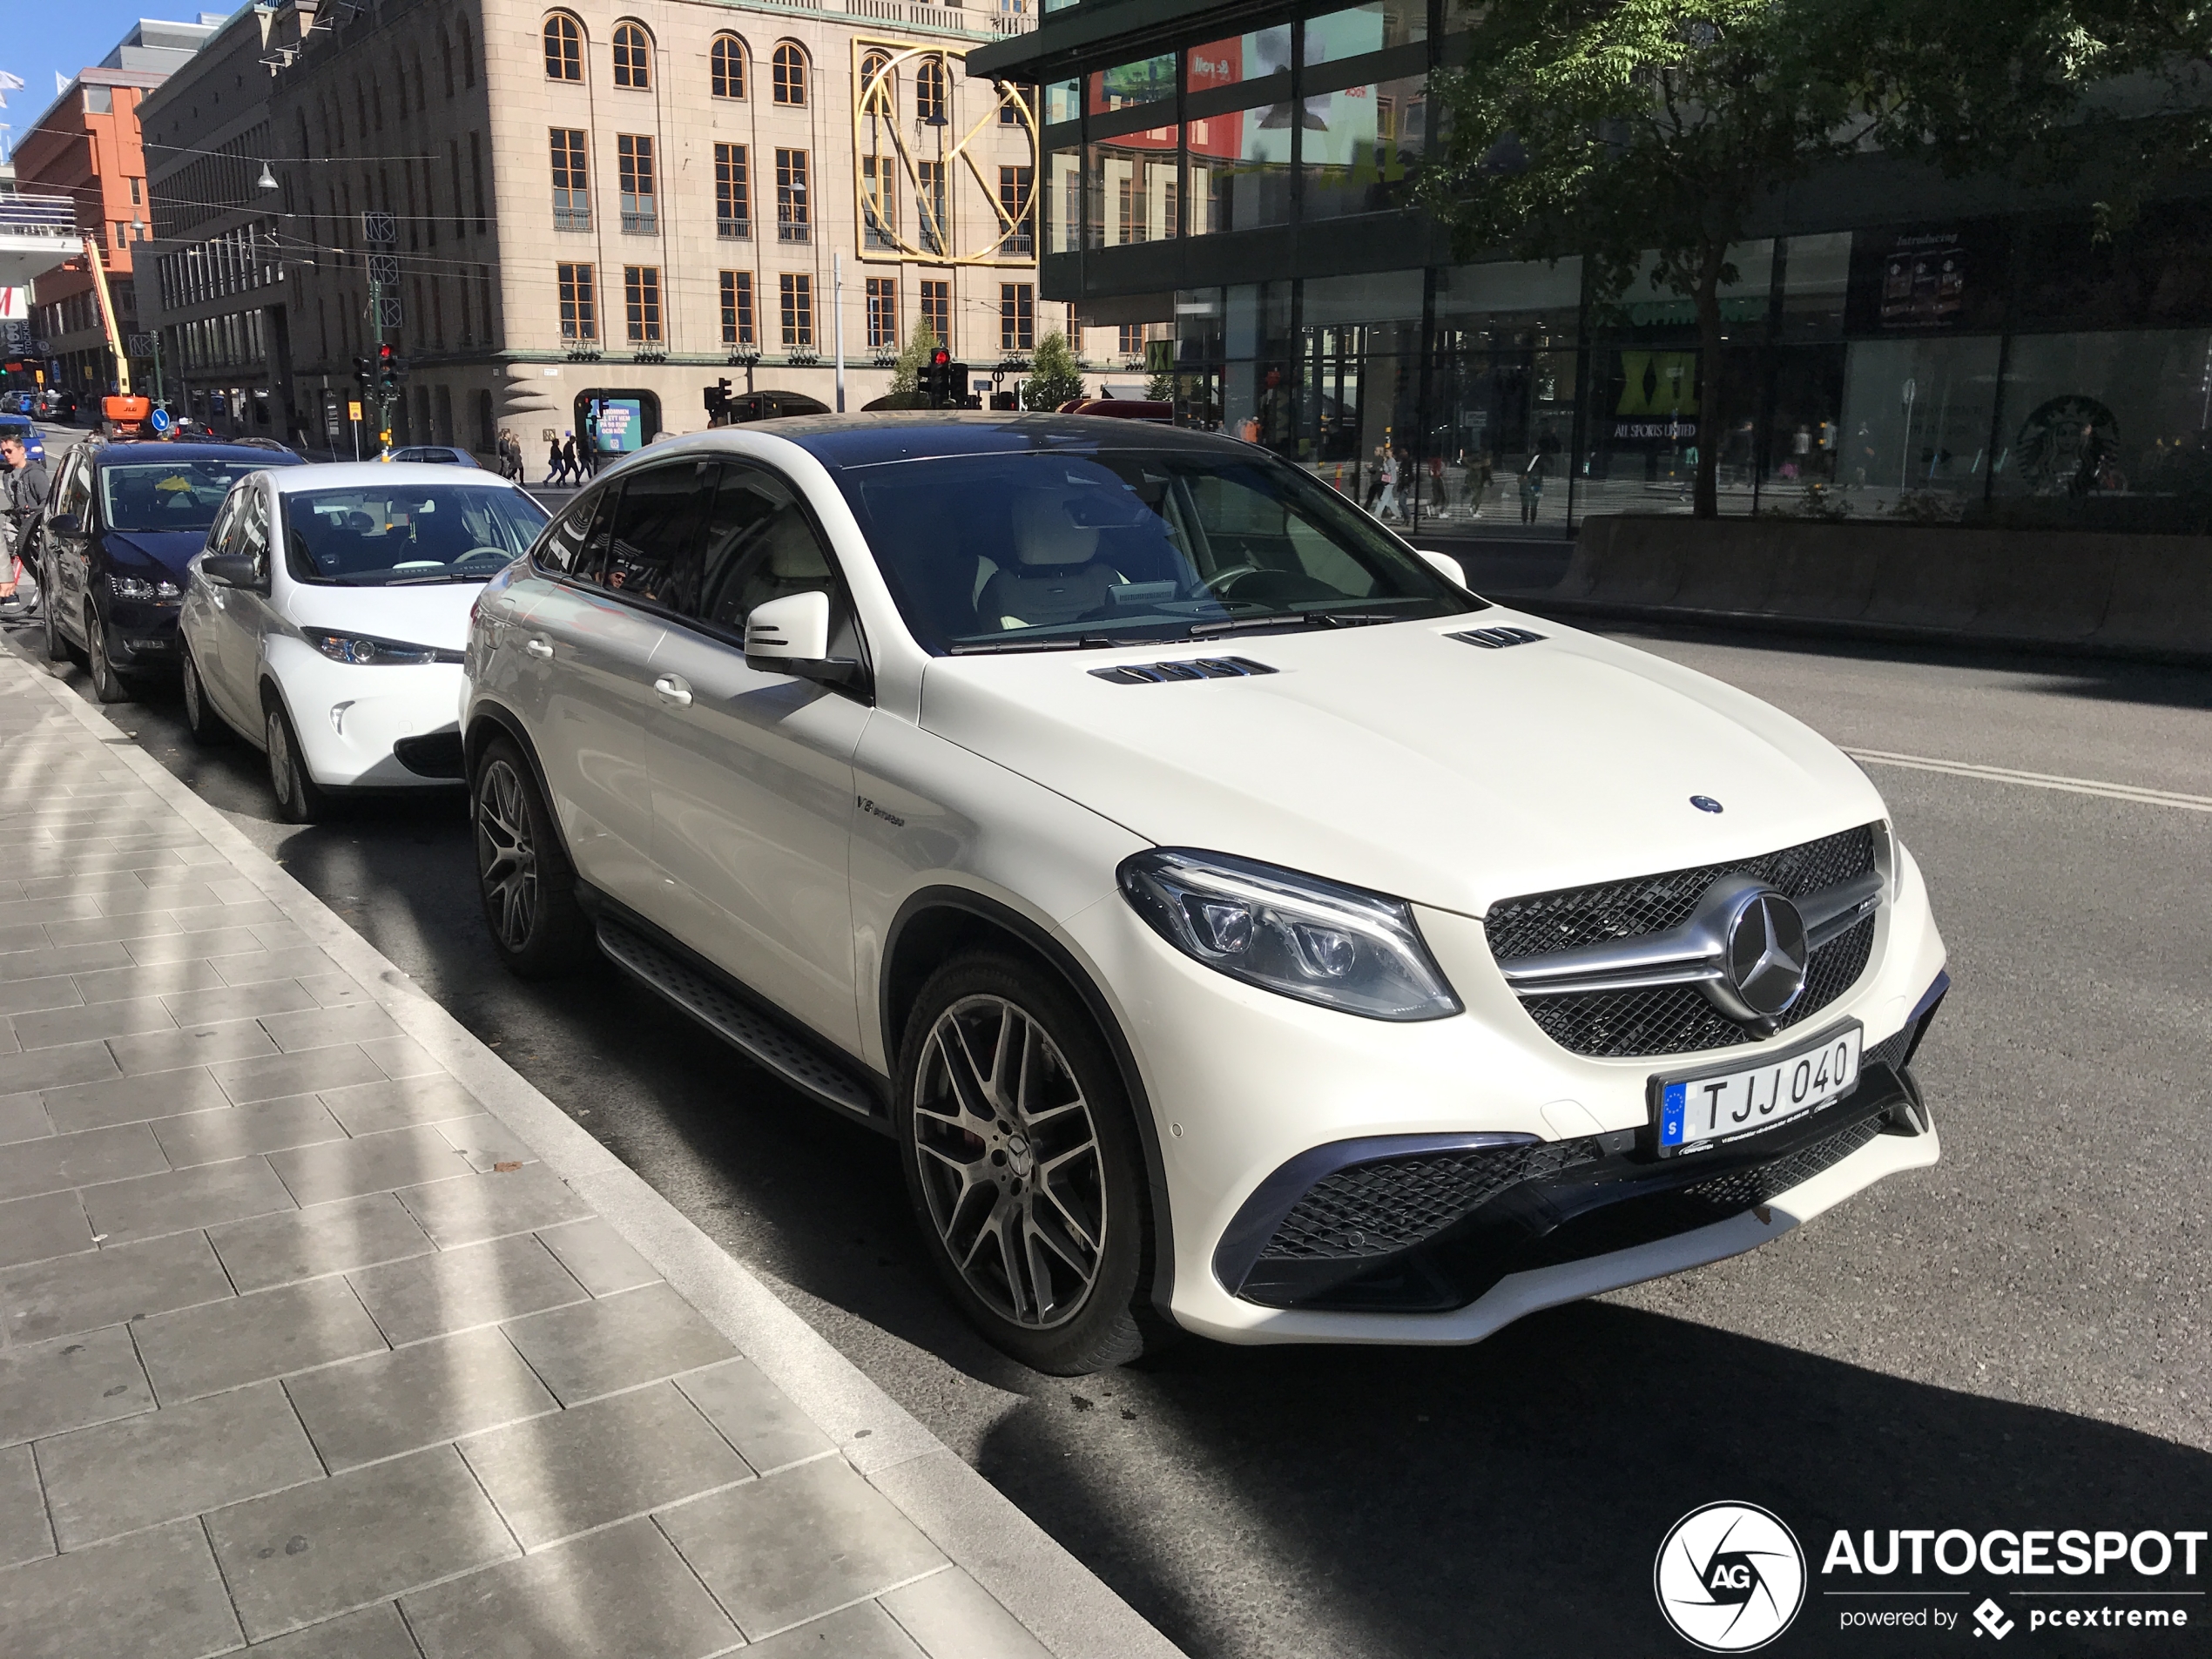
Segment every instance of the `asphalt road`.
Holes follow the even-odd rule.
[[[1039,1378],[999,1358],[953,1316],[929,1278],[887,1143],[806,1106],[613,973],[548,988],[509,980],[482,935],[460,802],[363,806],[324,827],[278,825],[257,753],[191,748],[172,690],[113,711],[120,723],[703,1227],[1176,1641],[1206,1659],[1686,1654],[1653,1613],[1652,1552],[1677,1515],[1720,1497],[1754,1501],[1785,1517],[1816,1554],[1835,1527],[2204,1527],[2212,1514],[2212,1318],[2206,1305],[2212,1011],[2212,810],[1868,760],[1930,880],[1957,984],[1918,1067],[1946,1138],[1941,1165],[1891,1181],[1750,1258],[1527,1320],[1469,1351],[1230,1349],[1192,1341],[1126,1372],[1073,1383]],[[1716,634],[1637,643],[1749,687],[1856,749],[2212,798],[2212,674]],[[1836,1633],[1838,1603],[1817,1600],[1776,1652],[1921,1654],[1972,1635]],[[2196,1630],[2161,1643],[2105,1634],[2069,1638],[2067,1653],[2206,1652]]]

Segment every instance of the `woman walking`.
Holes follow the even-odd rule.
[[[1550,459],[1548,454],[1540,449],[1530,457],[1521,480],[1521,523],[1527,525],[1536,523],[1540,512],[1545,480],[1550,469]]]

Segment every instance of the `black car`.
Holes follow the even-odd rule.
[[[78,445],[63,462],[35,536],[49,658],[57,661],[82,651],[101,702],[125,701],[132,677],[178,671],[177,627],[187,563],[202,550],[224,499],[236,479],[273,467],[303,464],[300,457],[278,446],[245,443],[118,442]]]
[[[37,394],[30,411],[37,419],[52,423],[65,424],[74,422],[78,415],[78,401],[73,393],[64,388],[47,388]]]

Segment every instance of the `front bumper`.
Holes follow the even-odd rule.
[[[1400,1025],[1315,1009],[1212,974],[1166,945],[1116,895],[1065,921],[1062,930],[1106,993],[1135,1053],[1157,1130],[1160,1174],[1171,1226],[1172,1273],[1161,1300],[1183,1326],[1227,1341],[1474,1342],[1526,1312],[1752,1249],[1886,1175],[1936,1162],[1940,1141],[1903,1070],[1920,1002],[1941,976],[1945,955],[1917,867],[1899,847],[1866,972],[1798,1035],[1856,1019],[1864,1029],[1866,1075],[1854,1095],[1750,1148],[1660,1161],[1641,1153],[1649,1129],[1649,1078],[1683,1065],[1683,1056],[1607,1060],[1570,1053],[1541,1034],[1506,986],[1474,919],[1420,910],[1422,933],[1467,1008],[1453,1019]],[[1262,1259],[1283,1217],[1337,1161],[1321,1154],[1346,1142],[1462,1161],[1459,1190],[1418,1191],[1425,1218],[1411,1236],[1346,1224],[1368,1237],[1347,1252]],[[1698,1054],[1698,1063],[1758,1056],[1765,1045]]]
[[[451,788],[460,781],[458,733],[454,711],[463,685],[462,664],[440,663],[412,665],[358,664],[334,662],[300,639],[276,637],[266,643],[267,660],[293,722],[306,767],[318,785],[340,788]]]
[[[178,646],[179,602],[138,601],[111,598],[98,619],[105,630],[108,660],[118,671],[139,675],[179,672],[179,654]]]

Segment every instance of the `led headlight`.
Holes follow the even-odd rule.
[[[152,580],[139,577],[110,573],[107,579],[110,590],[114,597],[128,600],[150,602],[160,600],[173,600],[180,597],[180,590],[176,583],[165,578]]]
[[[375,637],[310,631],[306,637],[322,654],[334,661],[360,665],[418,665],[435,663],[460,663],[464,659],[462,652]]]
[[[1168,941],[1203,964],[1239,980],[1282,995],[1366,1017],[1406,1022],[1443,1018],[1460,1012],[1462,1007],[1420,937],[1410,907],[1402,901],[1288,870],[1221,854],[1155,848],[1130,857],[1118,868],[1119,887],[1130,904]]]

